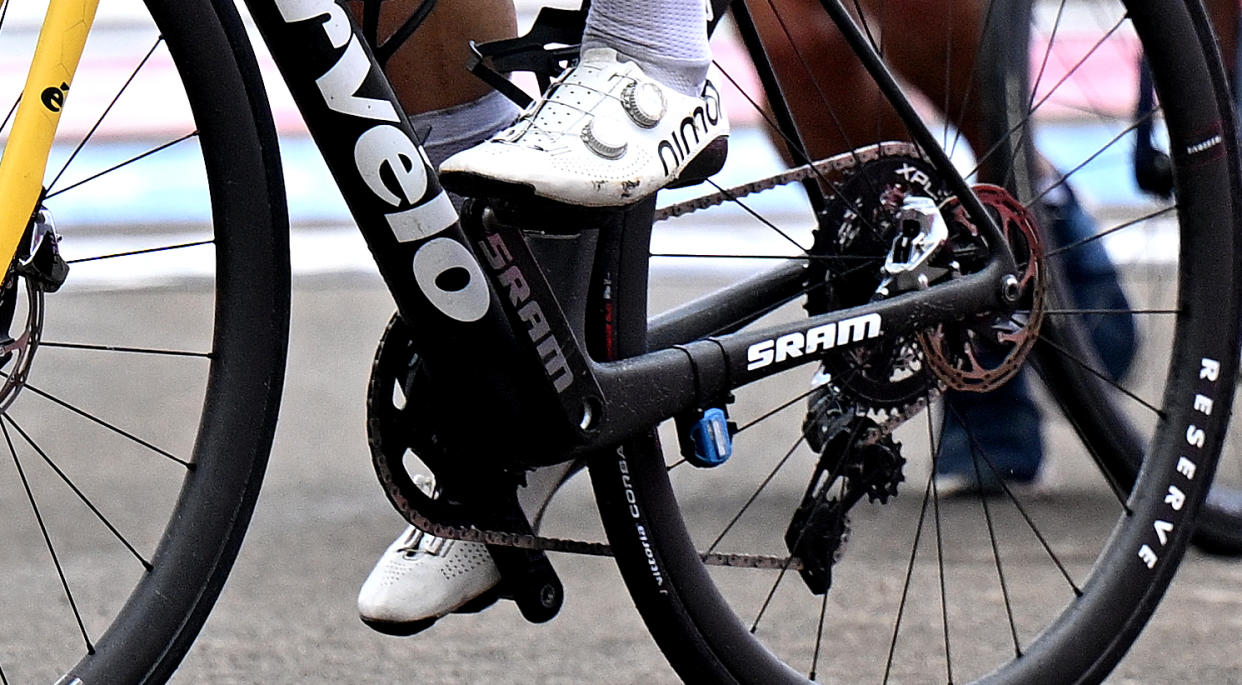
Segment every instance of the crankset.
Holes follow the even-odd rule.
[[[438,537],[483,543],[493,548],[551,551],[597,556],[613,556],[608,543],[541,536],[514,527],[492,528],[470,520],[441,496],[429,496],[417,485],[406,463],[408,455],[415,455],[434,473],[443,460],[434,428],[426,419],[428,414],[420,409],[435,401],[434,393],[429,392],[411,328],[398,315],[394,315],[383,335],[373,364],[367,399],[367,431],[373,465],[388,500],[412,526]],[[700,554],[706,564],[738,567],[799,570],[802,566],[798,560],[780,556],[713,553]]]
[[[426,371],[408,327],[399,315],[394,315],[383,335],[373,365],[367,398],[368,438],[374,468],[392,504],[415,527],[440,537],[467,537],[443,534],[446,528],[482,532],[479,527],[496,529],[476,541],[485,543],[502,576],[500,596],[515,600],[524,617],[535,623],[553,619],[563,602],[563,587],[545,554],[537,548],[503,544],[507,539],[532,535],[532,530],[516,499],[516,482],[501,474],[489,474],[476,469],[469,483],[462,483],[463,477],[452,466],[430,418],[433,414],[427,403],[435,401],[436,395],[427,384]],[[436,488],[428,488],[426,479],[407,460],[416,458],[436,477]],[[442,486],[447,482],[472,496],[468,501],[452,497]],[[448,526],[431,524],[431,519],[448,522]]]

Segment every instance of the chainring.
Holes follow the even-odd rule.
[[[870,159],[851,169],[843,182],[832,185],[832,197],[821,214],[811,250],[806,308],[811,316],[871,302],[882,279],[882,268],[899,230],[898,213],[906,196],[924,196],[941,204],[950,194],[931,163],[910,153]],[[922,347],[915,335],[904,335],[831,351],[822,357],[822,372],[829,376],[832,389],[875,411],[900,411],[935,390],[936,380],[924,364]]]
[[[429,496],[417,486],[405,463],[407,453],[413,453],[435,474],[439,462],[446,459],[433,426],[426,420],[428,404],[437,398],[425,386],[425,373],[411,327],[398,314],[394,314],[381,338],[373,364],[367,395],[367,433],[374,469],[388,499],[407,522],[419,529],[438,537],[533,550],[544,550],[596,556],[613,556],[608,543],[585,540],[557,538],[502,530],[481,529],[460,518],[460,512],[440,496]],[[759,554],[739,554],[704,551],[699,554],[705,564],[735,567],[802,570],[802,561],[782,556]]]
[[[426,514],[435,508],[434,499],[415,484],[405,462],[407,454],[416,454],[433,473],[437,451],[435,433],[420,419],[419,403],[427,400],[419,389],[423,367],[408,325],[399,315],[394,314],[383,333],[373,362],[366,400],[367,433],[373,466],[386,495],[395,508],[408,520],[419,512]]]

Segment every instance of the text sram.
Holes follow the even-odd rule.
[[[878,313],[870,313],[836,322],[819,325],[803,331],[796,331],[753,344],[747,350],[747,369],[751,371],[790,359],[828,350],[838,346],[879,337],[882,333],[882,319]]]

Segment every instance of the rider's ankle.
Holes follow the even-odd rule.
[[[421,137],[425,137],[423,147],[434,169],[438,169],[443,161],[454,154],[479,144],[513,123],[521,111],[513,102],[498,92],[491,92],[479,98],[457,106],[410,115],[409,119],[414,131]],[[461,197],[450,193],[455,206],[460,210]]]
[[[642,12],[635,12],[632,0],[595,0],[590,6],[582,43],[582,51],[604,47],[615,50],[626,59],[636,62],[647,76],[685,95],[697,97],[702,91],[712,59],[706,30],[707,18],[704,3],[681,0],[650,0],[642,5]]]
[[[636,62],[645,74],[668,88],[689,96],[697,96],[702,93],[707,77],[710,60],[671,57],[655,54],[630,46],[618,46],[583,37],[582,52],[597,48],[610,48],[617,51],[619,60]]]

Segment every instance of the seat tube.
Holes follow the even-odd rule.
[[[13,261],[18,245],[43,191],[42,182],[51,148],[64,105],[98,6],[98,0],[51,0],[41,31],[11,131],[0,162],[0,258],[5,266]]]

